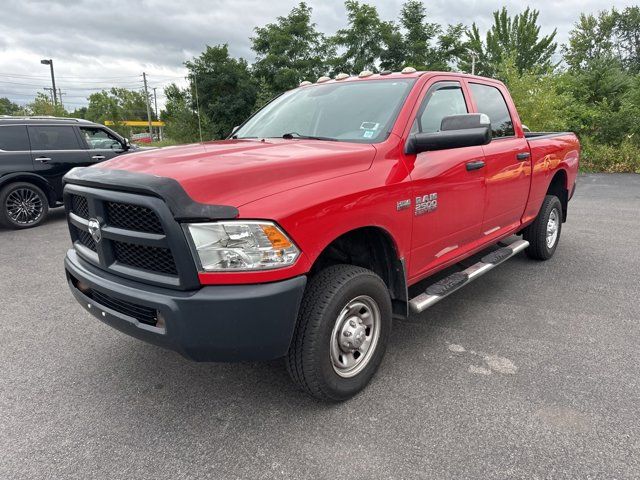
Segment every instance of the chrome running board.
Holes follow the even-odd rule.
[[[511,244],[494,251],[486,255],[477,263],[460,272],[454,273],[428,287],[425,292],[417,296],[409,301],[410,308],[413,313],[419,313],[446,297],[515,255],[529,246],[529,242],[524,240],[518,240]]]

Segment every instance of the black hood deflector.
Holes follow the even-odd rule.
[[[176,220],[181,221],[198,221],[232,219],[239,215],[238,209],[232,206],[202,204],[193,200],[175,179],[134,172],[101,168],[79,167],[69,171],[63,178],[64,184],[69,183],[97,188],[155,196],[165,201]]]

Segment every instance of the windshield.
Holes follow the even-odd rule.
[[[267,105],[250,119],[234,134],[234,138],[274,138],[319,137],[326,140],[337,140],[370,143],[378,142],[385,139],[415,79],[401,79],[399,80],[375,80],[339,83],[319,84],[286,92]]]

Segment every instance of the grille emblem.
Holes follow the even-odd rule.
[[[88,222],[88,231],[91,236],[96,243],[100,242],[102,238],[102,235],[100,223],[97,219],[91,218]]]

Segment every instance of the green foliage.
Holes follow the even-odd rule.
[[[504,6],[500,11],[494,11],[494,23],[487,33],[484,42],[481,37],[480,32],[474,22],[468,34],[468,50],[477,57],[476,74],[494,77],[500,66],[507,57],[512,57],[519,74],[528,71],[541,72],[548,71],[553,68],[552,58],[558,46],[554,41],[556,30],[549,35],[541,37],[538,22],[539,11],[527,8],[523,12],[511,17]],[[461,65],[464,70],[470,71],[471,59],[467,53]]]
[[[181,89],[173,83],[164,89],[166,97],[165,109],[161,114],[161,118],[166,124],[163,132],[166,137],[186,143],[199,141],[198,119],[196,110],[192,106],[194,102],[191,97],[190,89]]]
[[[61,117],[68,116],[68,114],[63,107],[59,103],[55,105],[52,102],[51,98],[43,93],[39,92],[31,103],[28,104],[25,110],[28,115],[41,116],[54,116]]]
[[[253,74],[262,81],[272,95],[295,87],[303,80],[313,81],[325,73],[327,57],[331,50],[327,44],[323,35],[316,30],[315,24],[311,22],[312,9],[304,3],[300,3],[285,17],[278,17],[276,22],[255,29],[255,36],[251,38],[252,48],[256,54],[256,61],[253,66]]]
[[[330,61],[334,72],[342,72],[356,74],[365,70],[377,71],[377,64],[383,51],[383,45],[392,33],[395,27],[392,23],[382,21],[375,7],[355,0],[346,0],[345,5],[348,23],[347,27],[339,30],[329,39],[330,45],[342,52]]]
[[[498,67],[497,76],[503,80],[508,87],[513,100],[517,108],[521,120],[531,131],[562,131],[567,129],[567,124],[565,116],[565,112],[570,102],[569,96],[561,91],[561,77],[547,72],[529,72],[519,73],[515,59],[511,56],[506,58]]]
[[[249,70],[246,60],[230,58],[227,44],[212,47],[208,46],[201,55],[185,63],[191,80],[191,107],[196,110],[195,100],[199,100],[200,112],[203,122],[203,135],[206,140],[223,138],[230,134],[234,126],[238,125],[251,114],[256,101],[258,90],[258,83]],[[196,98],[196,84],[198,97]]]
[[[12,102],[8,98],[0,98],[0,115],[19,115],[23,113],[23,109],[18,105]]]
[[[595,141],[588,137],[583,137],[581,140],[582,149],[581,164],[581,170],[588,172],[632,173],[636,173],[640,174],[640,157],[638,154],[639,143],[630,139],[626,139],[618,145],[611,145]]]
[[[147,106],[144,93],[123,88],[114,88],[94,93],[89,96],[89,103],[84,118],[91,121],[104,124],[107,121],[115,122],[112,128],[124,136],[131,136],[131,128],[120,123],[127,120],[147,120]]]

